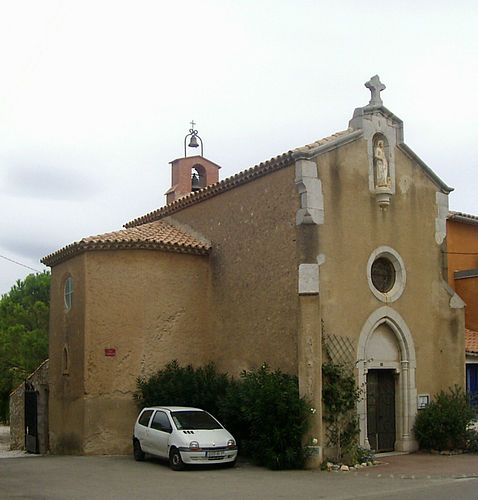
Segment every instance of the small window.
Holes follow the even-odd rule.
[[[151,423],[151,428],[158,430],[167,432],[171,430],[171,425],[167,416],[164,412],[158,410],[155,414]]]
[[[66,279],[64,286],[64,299],[65,305],[67,310],[70,310],[72,306],[73,302],[73,300],[74,286],[72,277],[71,276]]]
[[[151,416],[153,412],[153,410],[145,410],[141,415],[138,421],[139,424],[144,426],[148,426],[149,421]]]
[[[62,373],[65,375],[69,374],[69,362],[70,364],[69,357],[69,353],[67,345],[65,345],[63,349],[62,362]]]
[[[393,263],[388,259],[384,257],[381,257],[374,261],[371,267],[371,276],[372,282],[376,289],[383,293],[389,292],[393,287],[395,283],[395,269]]]

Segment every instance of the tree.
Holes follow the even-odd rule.
[[[49,271],[39,274],[30,274],[22,281],[18,280],[8,293],[1,296],[0,303],[0,421],[6,421],[8,417],[9,397],[10,392],[41,364],[48,356],[48,331],[49,319],[50,285],[51,277]]]

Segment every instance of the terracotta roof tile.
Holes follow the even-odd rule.
[[[203,255],[207,255],[211,249],[210,245],[202,242],[183,231],[163,221],[156,221],[136,227],[84,238],[78,242],[73,243],[43,258],[41,262],[49,266],[53,266],[73,256],[86,251],[120,249],[149,249]]]
[[[182,197],[165,206],[125,224],[125,228],[130,228],[160,219],[190,205],[192,205],[221,193],[229,190],[280,169],[291,165],[294,161],[294,155],[301,152],[307,152],[356,131],[350,127],[349,129],[335,133],[329,136],[302,147],[296,148],[287,152],[260,163],[250,168],[214,184],[208,186],[200,190]]]
[[[465,329],[465,349],[466,353],[474,354],[478,354],[478,332],[469,329]]]
[[[478,216],[467,214],[462,212],[450,211],[449,210],[448,219],[451,220],[457,220],[461,222],[472,224],[478,224]]]

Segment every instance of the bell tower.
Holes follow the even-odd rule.
[[[193,192],[199,191],[209,185],[217,183],[219,179],[219,172],[220,166],[203,157],[203,143],[198,133],[194,128],[196,122],[192,121],[191,124],[192,128],[189,131],[184,140],[184,157],[171,161],[172,180],[171,187],[166,193],[166,202],[169,204],[176,200]],[[201,154],[187,157],[187,147],[196,148],[201,146]],[[186,143],[189,136],[189,144]]]

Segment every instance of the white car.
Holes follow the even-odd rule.
[[[180,407],[149,407],[142,410],[137,419],[134,427],[133,444],[134,458],[139,461],[144,460],[146,454],[168,459],[172,470],[182,470],[185,464],[201,464],[222,463],[232,467],[236,461],[238,451],[235,439],[214,417],[207,412],[198,408]]]

